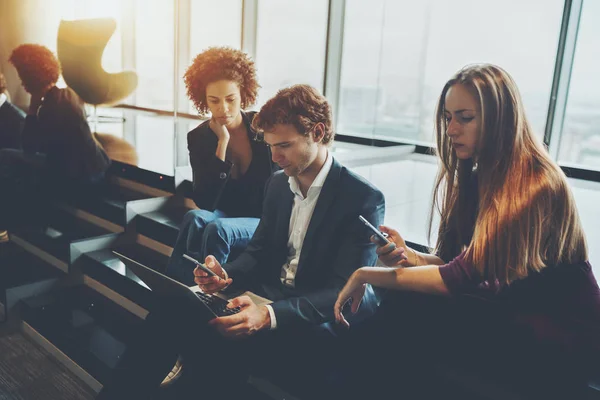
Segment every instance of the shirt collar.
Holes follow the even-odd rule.
[[[7,98],[6,94],[2,93],[0,93],[0,108],[7,100]]]
[[[323,166],[315,178],[313,182],[307,192],[307,195],[314,188],[322,188],[329,173],[332,167],[333,159],[331,155],[327,149],[327,157],[325,162]],[[290,186],[290,189],[294,194],[303,198],[300,188],[299,183],[296,177],[289,177],[288,182]]]

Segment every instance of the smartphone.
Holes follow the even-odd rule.
[[[388,244],[391,243],[388,239],[388,234],[384,233],[380,231],[376,228],[367,220],[361,215],[359,215],[359,217],[360,221],[370,229],[374,234],[376,238],[378,246],[383,246]]]
[[[215,272],[210,269],[204,264],[186,254],[183,254],[183,257],[192,262],[196,264],[199,268],[205,272],[210,276],[218,276]]]

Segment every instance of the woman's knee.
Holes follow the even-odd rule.
[[[194,236],[203,231],[207,224],[208,224],[218,218],[213,212],[205,210],[199,209],[188,211],[184,216],[182,225],[180,230],[187,232],[187,236]]]
[[[196,209],[188,211],[185,215],[183,219],[184,223],[195,222],[206,224],[215,219],[214,213],[210,211],[201,209]]]
[[[220,219],[216,219],[207,224],[204,230],[204,236],[205,242],[211,243],[217,241],[227,242],[227,233],[223,223]]]

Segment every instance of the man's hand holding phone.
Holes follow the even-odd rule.
[[[197,263],[197,265],[193,272],[195,277],[194,280],[202,291],[209,294],[218,292],[229,286],[232,282],[232,279],[228,277],[225,271],[217,260],[211,254],[205,258],[205,264]],[[212,277],[210,272],[215,273]]]

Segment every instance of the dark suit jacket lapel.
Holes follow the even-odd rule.
[[[280,246],[287,248],[287,243],[289,239],[289,227],[292,209],[294,201],[294,195],[291,191],[287,180],[285,180],[280,188],[281,194],[281,201],[278,208],[276,225],[275,230],[276,234],[277,248]]]
[[[333,205],[337,188],[339,184],[342,167],[334,158],[331,169],[325,181],[318,199],[306,233],[301,252],[298,268],[299,271],[302,268],[303,262],[306,258],[311,253],[314,241],[314,238],[318,231],[318,228],[325,219],[331,206]]]

